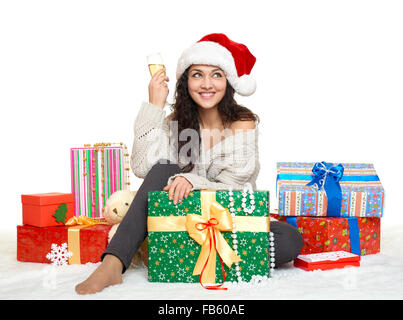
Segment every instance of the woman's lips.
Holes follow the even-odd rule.
[[[202,98],[207,99],[208,99],[214,96],[215,94],[215,92],[203,92],[199,93]]]

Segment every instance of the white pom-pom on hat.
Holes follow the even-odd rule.
[[[253,94],[256,90],[256,82],[254,78],[250,75],[244,75],[240,77],[239,77],[234,85],[234,90],[239,94],[243,96],[248,96]]]

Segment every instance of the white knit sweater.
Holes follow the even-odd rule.
[[[206,151],[204,147],[203,138],[201,139],[200,156],[191,172],[178,174],[169,178],[167,184],[171,183],[176,176],[184,176],[193,186],[192,190],[206,189],[217,190],[227,190],[231,187],[236,190],[242,189],[245,183],[251,183],[253,188],[256,189],[256,181],[260,168],[258,149],[258,128],[257,128],[236,133],[225,138]],[[164,110],[144,101],[134,122],[134,140],[131,158],[131,167],[135,175],[140,178],[144,178],[153,165],[161,159],[167,159],[177,164],[182,168],[185,164],[177,160],[177,151],[171,144],[177,141],[170,129],[171,123]]]

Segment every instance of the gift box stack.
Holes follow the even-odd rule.
[[[108,243],[108,234],[111,227],[104,221],[102,213],[106,201],[111,194],[118,190],[127,189],[129,181],[128,153],[125,144],[100,143],[92,146],[87,144],[82,148],[71,148],[71,193],[55,193],[29,194],[21,196],[22,206],[22,225],[17,226],[17,260],[27,262],[51,263],[57,265],[94,263],[98,262]]]
[[[149,250],[148,279],[152,282],[199,282],[208,289],[218,289],[225,281],[238,282],[248,282],[269,277],[274,264],[273,251],[273,238],[269,232],[269,199],[267,191],[250,191],[225,191],[197,190],[193,191],[179,203],[175,205],[168,198],[168,192],[164,191],[149,192],[148,207],[148,246]],[[208,287],[204,284],[215,284]]]
[[[335,164],[324,162],[315,163],[297,162],[279,162],[277,166],[277,183],[278,213],[271,215],[279,220],[284,221],[296,227],[302,235],[305,243],[300,254],[309,254],[342,250],[360,255],[374,254],[380,252],[380,221],[383,213],[384,203],[384,190],[373,165],[364,163],[349,163]]]
[[[75,207],[74,194],[62,193],[46,193],[42,194],[21,195],[23,225],[17,226],[17,261],[29,262],[50,263],[58,265],[73,264],[84,264],[88,262],[99,262],[101,254],[105,250],[108,240],[108,234],[110,227],[103,222],[94,220],[87,217],[75,217]]]

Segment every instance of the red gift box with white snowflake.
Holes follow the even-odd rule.
[[[276,214],[271,214],[271,216],[281,221],[289,223],[297,227],[302,236],[304,241],[304,245],[300,254],[307,254],[325,252],[337,251],[341,250],[358,254],[363,255],[375,254],[380,252],[380,228],[380,218],[356,217],[358,218],[328,217],[290,217],[280,216]],[[352,250],[352,243],[355,243],[356,250]],[[351,226],[354,222],[356,225],[355,231]]]
[[[84,264],[89,262],[94,263],[100,262],[100,258],[107,246],[108,242],[108,235],[111,225],[97,224],[90,226],[65,226],[37,227],[26,225],[21,225],[17,226],[17,260],[25,262],[51,263],[59,265],[68,264]]]

